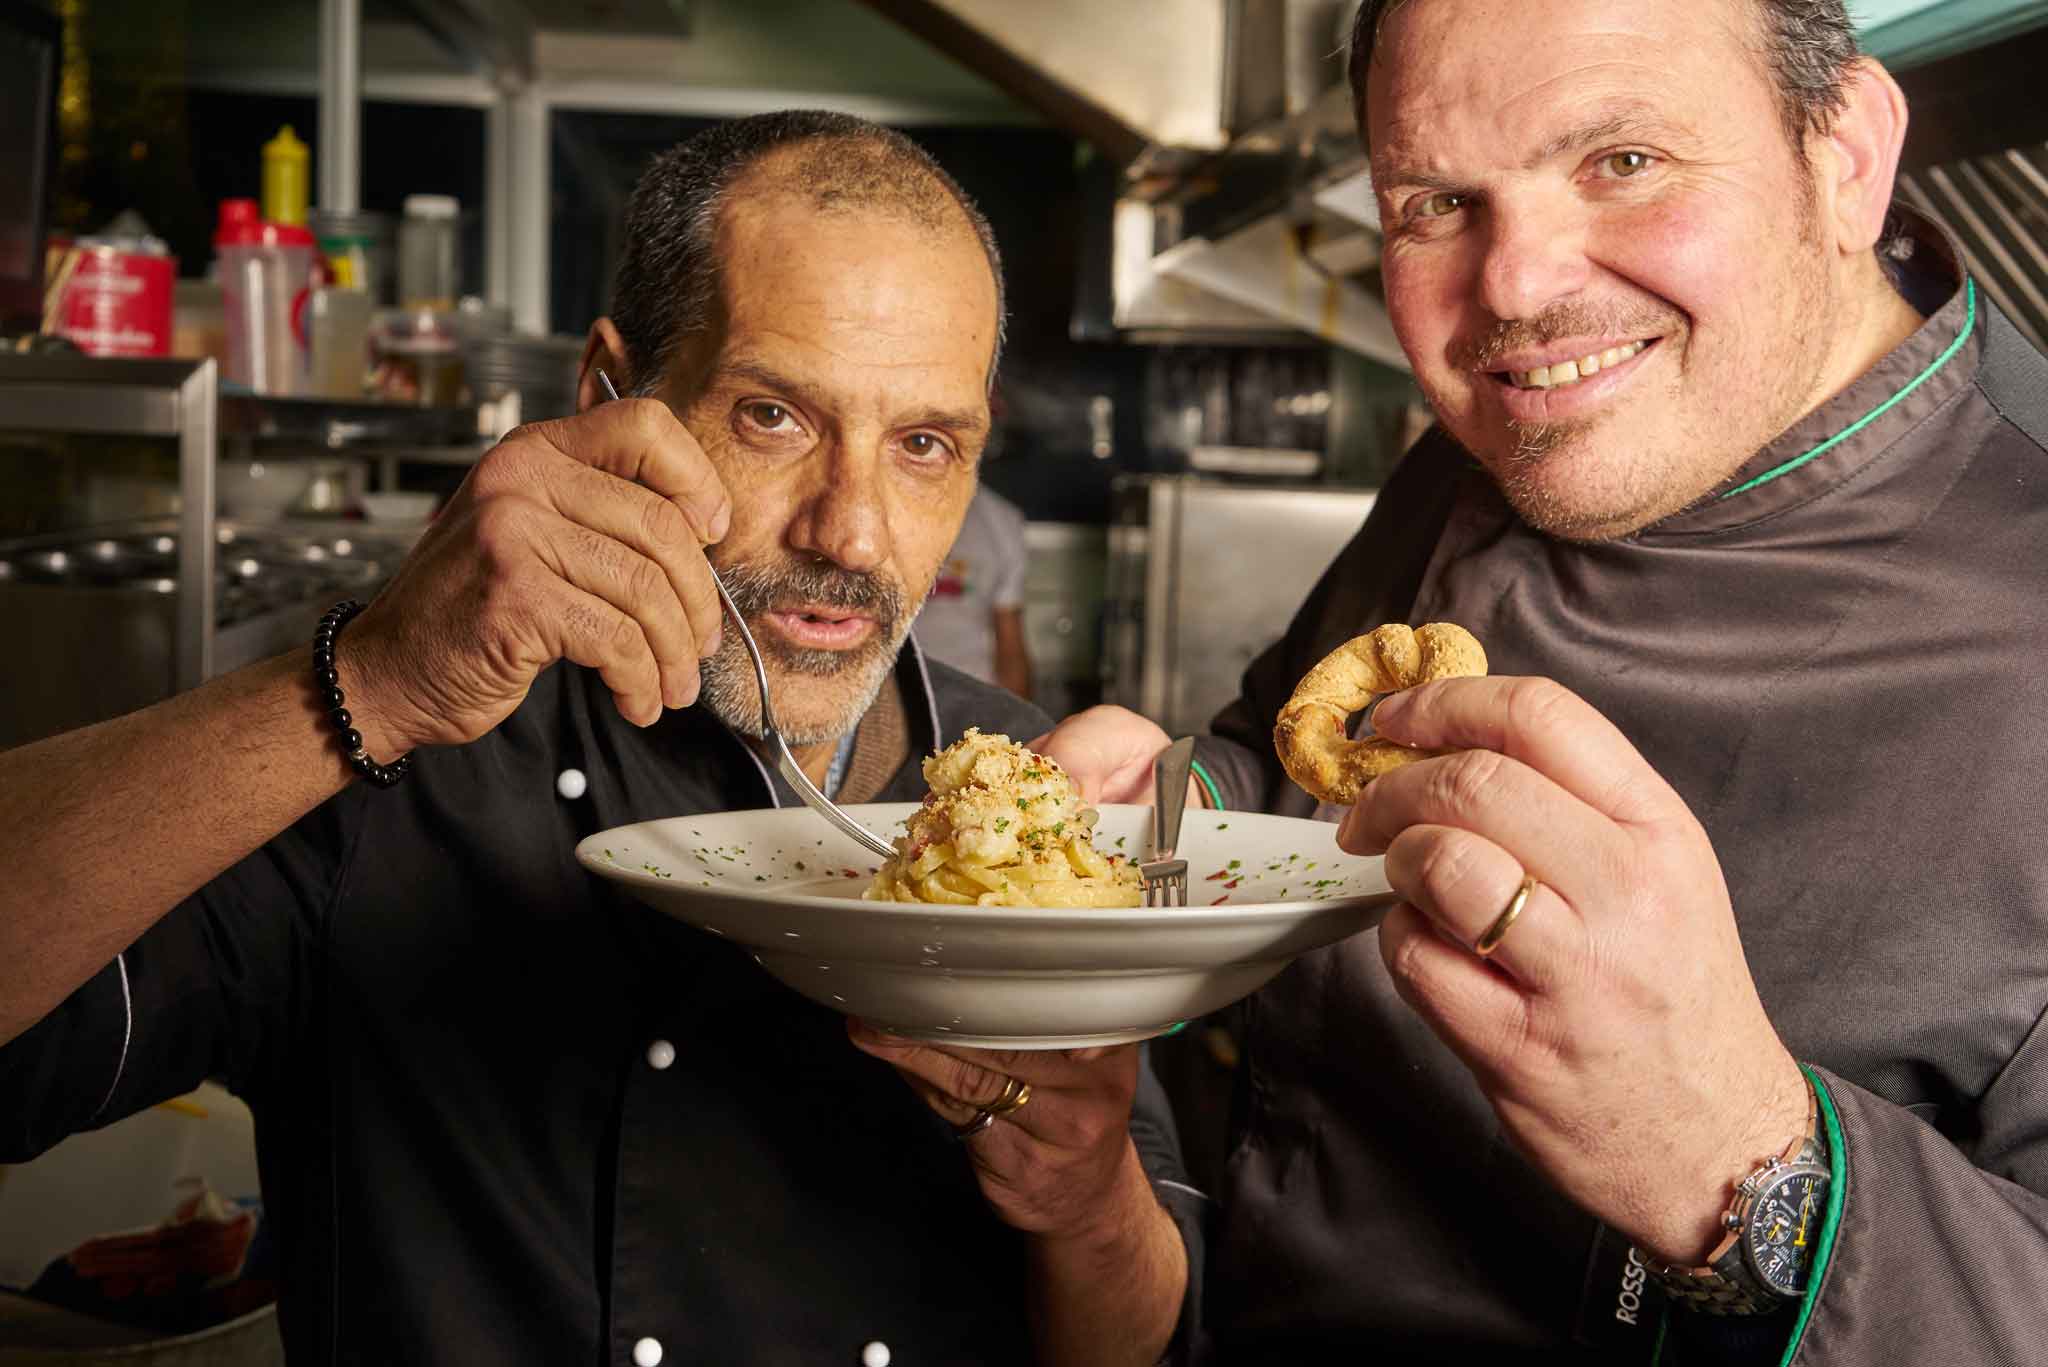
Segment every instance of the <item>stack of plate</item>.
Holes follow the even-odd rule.
[[[500,333],[486,333],[465,337],[462,346],[468,382],[474,399],[479,403],[500,402],[507,394],[518,393],[518,422],[572,415],[576,409],[576,380],[584,339],[572,336],[535,337]]]

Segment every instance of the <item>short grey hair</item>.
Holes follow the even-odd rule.
[[[1759,20],[1762,47],[1779,99],[1782,124],[1795,150],[1803,155],[1806,136],[1830,132],[1837,115],[1847,106],[1847,70],[1861,55],[1845,0],[1746,0]],[[1366,80],[1383,25],[1393,13],[1416,0],[1363,0],[1354,20],[1348,60],[1348,72],[1354,103],[1362,115]]]
[[[963,190],[926,151],[900,132],[852,115],[797,109],[734,119],[704,130],[658,156],[643,173],[628,204],[610,314],[628,351],[633,393],[649,396],[659,390],[688,341],[711,333],[721,324],[724,295],[717,237],[731,190],[771,153],[788,152],[792,164],[774,186],[805,196],[822,212],[870,209],[905,216],[942,230],[955,209],[975,234],[993,275],[997,302],[996,337],[988,375],[992,386],[1005,334],[1005,296],[1001,258],[991,227]]]

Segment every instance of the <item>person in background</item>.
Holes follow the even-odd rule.
[[[1347,851],[1378,855],[1402,900],[1372,934],[1302,957],[1246,1006],[1244,1109],[1211,1242],[1205,1321],[1223,1362],[1766,1364],[1868,1367],[2039,1363],[2048,1339],[2048,931],[2048,363],[1992,304],[1940,227],[1892,202],[1908,113],[1897,83],[1858,49],[1842,0],[1576,0],[1365,0],[1352,38],[1350,78],[1385,235],[1382,268],[1389,317],[1439,422],[1388,479],[1366,523],[1197,748],[1225,806],[1314,814],[1273,755],[1274,718],[1304,673],[1340,643],[1383,623],[1458,622],[1481,640],[1495,674],[1393,693],[1369,720],[1388,739],[1433,753],[1371,781],[1351,806],[1320,810]],[[1148,764],[1165,738],[1134,717],[1084,712],[1044,745],[1103,800],[1145,800]]]
[[[916,624],[917,639],[927,653],[984,682],[997,685],[1024,699],[1031,697],[1031,667],[1024,626],[1024,595],[1028,558],[1022,510],[984,483],[978,485],[957,538],[945,560]]]
[[[848,801],[921,799],[921,757],[973,726],[1028,736],[1050,720],[1023,702],[922,657],[907,635],[973,493],[1002,330],[1002,269],[987,223],[931,159],[901,134],[845,116],[793,111],[718,124],[655,160],[629,203],[612,309],[587,342],[577,417],[520,428],[485,456],[388,585],[358,617],[326,621],[311,644],[138,713],[0,754],[0,1162],[24,1160],[63,1138],[223,1077],[254,1109],[265,1210],[281,1248],[281,1328],[292,1363],[804,1363],[1151,1364],[1176,1331],[1194,1238],[1169,1114],[1135,1047],[1020,1054],[920,1047],[815,1005],[774,981],[742,949],[634,903],[574,860],[580,838],[645,818],[796,803],[760,758],[761,698],[737,632],[722,631],[714,563],[763,648],[779,727],[812,781]],[[600,369],[632,397],[605,402]]]

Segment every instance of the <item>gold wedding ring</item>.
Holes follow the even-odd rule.
[[[1503,911],[1474,942],[1473,950],[1478,957],[1484,959],[1492,955],[1522,912],[1539,883],[1533,875],[1525,875],[1517,890]]]
[[[1020,1109],[1029,1102],[1032,1094],[1031,1085],[1011,1076],[1006,1079],[1002,1093],[993,1101],[976,1107],[974,1116],[968,1121],[954,1127],[955,1137],[964,1140],[989,1128],[998,1116],[1010,1114]]]
[[[984,1105],[982,1109],[996,1116],[1005,1115],[1021,1109],[1031,1098],[1031,1085],[1011,1076],[1006,1081],[1003,1092],[997,1099]]]

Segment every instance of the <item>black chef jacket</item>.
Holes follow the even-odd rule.
[[[1478,467],[1439,431],[1416,446],[1276,648],[1255,663],[1200,754],[1232,805],[1311,813],[1273,759],[1272,719],[1302,673],[1346,638],[1384,622],[1457,621],[1478,635],[1495,673],[1554,677],[1601,709],[1686,800],[1714,842],[1759,996],[1786,1045],[1819,1079],[1840,1196],[1806,1304],[1761,1324],[1674,1313],[1661,1345],[1663,1367],[1709,1360],[1829,1367],[2038,1364],[2048,1359],[2048,624],[2048,363],[1958,270],[1952,245],[1927,221],[1912,220],[1900,284],[1928,318],[1895,352],[1766,446],[1714,495],[1628,539],[1591,546],[1556,541],[1522,524]],[[1660,1354],[1660,1307],[1629,1284],[1624,1249],[1522,1162],[1466,1069],[1396,994],[1371,935],[1304,956],[1248,1003],[1247,1102],[1210,1242],[1208,1320],[1229,1363],[1649,1363]]]
[[[622,722],[596,673],[558,664],[505,723],[470,746],[419,753],[411,778],[391,791],[353,785],[181,905],[35,1027],[0,1050],[0,1161],[22,1161],[63,1137],[220,1078],[253,1106],[266,1215],[282,1249],[281,1330],[293,1363],[627,1364],[644,1338],[671,1364],[857,1363],[869,1341],[887,1344],[898,1367],[1029,1361],[1022,1238],[992,1216],[952,1135],[887,1065],[851,1047],[841,1016],[780,986],[740,950],[633,902],[573,860],[579,839],[622,822],[796,802],[739,740],[700,708],[671,713],[645,731]],[[920,756],[971,725],[1029,738],[1048,724],[1030,705],[921,656],[912,643],[897,664],[912,756],[877,800],[921,799]],[[1148,1071],[1132,1132],[1169,1209],[1189,1204],[1169,1110]],[[582,798],[558,797],[557,774],[574,767],[588,776]]]

